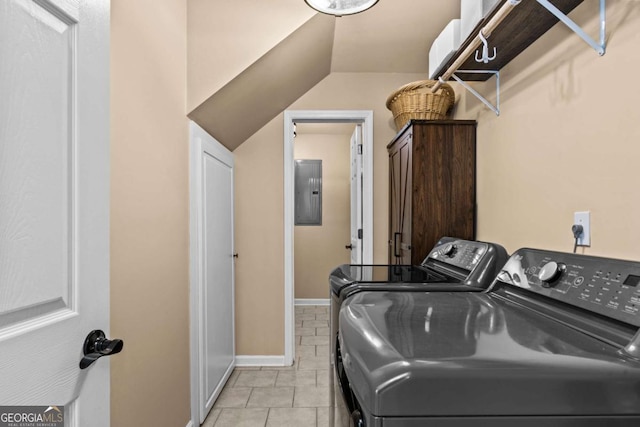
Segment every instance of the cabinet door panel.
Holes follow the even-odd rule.
[[[411,147],[411,132],[390,149],[390,182],[389,189],[390,193],[389,244],[389,264],[411,264],[411,258],[411,160],[412,156]]]
[[[389,146],[390,158],[390,251],[389,255],[390,263],[401,264],[419,264],[440,238],[446,236],[468,239],[475,239],[475,121],[421,122],[417,121]]]

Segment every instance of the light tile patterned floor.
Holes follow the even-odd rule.
[[[295,306],[296,334],[296,360],[294,366],[282,368],[266,367],[239,367],[234,370],[203,426],[208,427],[269,427],[273,426],[320,427],[328,426],[329,392],[328,388],[329,374],[329,323],[329,306]]]

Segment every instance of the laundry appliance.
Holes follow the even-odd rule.
[[[341,306],[339,317],[339,340],[334,356],[339,402],[337,425],[369,427],[456,427],[477,426],[562,427],[639,426],[640,420],[640,263],[635,262],[531,249],[522,249],[514,253],[488,289],[482,292],[360,292],[348,297]]]
[[[363,291],[376,292],[422,292],[428,290],[432,292],[478,292],[487,288],[508,259],[505,249],[499,244],[458,239],[451,237],[442,237],[420,265],[342,265],[333,270],[329,278],[331,299],[330,316],[330,403],[330,425],[335,425],[337,406],[340,400],[335,397],[341,392],[335,388],[337,383],[334,373],[335,350],[338,338],[339,312],[343,301],[353,295]]]

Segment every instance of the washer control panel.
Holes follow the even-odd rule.
[[[520,249],[511,256],[498,277],[499,281],[532,291],[593,312],[640,327],[640,263],[636,262],[556,252],[527,249]]]
[[[460,240],[454,240],[454,241],[442,243],[434,247],[429,254],[427,258],[423,263],[424,266],[430,260],[436,260],[471,272],[478,265],[488,249],[488,244],[483,242]]]

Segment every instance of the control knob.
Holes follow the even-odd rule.
[[[554,261],[550,261],[543,266],[538,273],[538,278],[544,283],[549,284],[557,280],[561,274],[563,270],[562,265],[557,263]]]
[[[449,243],[445,245],[440,251],[441,254],[448,257],[453,257],[453,256],[455,253],[456,248],[454,244]]]

